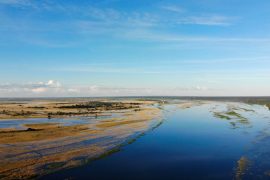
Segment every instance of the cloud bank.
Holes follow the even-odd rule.
[[[46,82],[39,82],[20,84],[0,84],[0,97],[81,97],[85,96],[86,97],[109,96],[160,96],[165,95],[169,96],[178,95],[190,95],[189,93],[196,95],[200,95],[204,92],[208,91],[212,91],[212,90],[204,86],[185,87],[167,88],[156,88],[150,87],[146,88],[130,87],[111,87],[95,85],[77,86],[67,86],[63,85],[58,81],[54,80],[50,80]]]

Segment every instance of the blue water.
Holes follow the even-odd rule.
[[[27,129],[28,128],[23,125],[28,124],[33,124],[52,123],[57,123],[63,126],[69,126],[83,124],[89,124],[94,123],[99,120],[103,120],[107,118],[113,118],[122,116],[120,114],[112,113],[111,115],[105,116],[100,116],[96,117],[92,116],[86,117],[80,117],[60,118],[54,118],[50,119],[46,118],[39,118],[21,119],[17,119],[11,120],[13,119],[5,120],[1,120],[0,123],[0,129],[11,128],[13,128],[19,130]]]
[[[110,179],[122,180],[131,179],[167,179],[171,180],[178,179],[234,179],[237,165],[237,162],[242,156],[252,154],[252,149],[256,143],[256,137],[264,128],[269,126],[269,112],[260,106],[251,106],[258,113],[242,112],[245,117],[249,117],[249,124],[239,124],[237,128],[233,128],[228,121],[221,119],[215,118],[210,111],[213,107],[217,105],[222,109],[225,106],[218,104],[213,104],[204,105],[187,109],[181,109],[174,105],[166,105],[164,108],[164,121],[160,126],[140,137],[133,143],[120,148],[120,151],[103,158],[94,161],[89,164],[75,168],[61,171],[42,177],[45,179],[91,179],[95,180]]]

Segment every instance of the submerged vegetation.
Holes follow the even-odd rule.
[[[249,112],[253,112],[254,113],[255,111],[251,109],[249,109],[242,107],[236,107],[228,105],[227,108],[227,110],[223,111],[218,111],[216,110],[212,112],[214,117],[219,118],[217,119],[222,119],[230,121],[230,125],[231,124],[233,128],[238,128],[242,125],[250,125],[250,123],[248,119],[239,113],[239,111]]]
[[[231,117],[223,114],[223,113],[218,112],[214,112],[214,116],[221,119],[231,120]]]
[[[230,120],[235,119],[241,120],[241,122],[248,122],[248,119],[244,117],[240,114],[234,111],[227,111],[223,112],[214,112],[214,116],[219,118],[222,119]]]
[[[250,162],[248,158],[246,157],[241,157],[237,162],[237,166],[235,179],[238,180],[242,180],[242,179],[250,165]]]

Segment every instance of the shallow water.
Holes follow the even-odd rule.
[[[101,116],[96,117],[94,116],[84,117],[80,117],[60,118],[54,118],[50,119],[46,118],[39,118],[21,119],[17,119],[1,120],[0,123],[0,129],[10,129],[8,128],[19,130],[28,129],[23,125],[28,124],[33,124],[52,123],[57,123],[63,126],[68,126],[88,124],[94,123],[99,120],[103,120],[107,118],[112,118],[121,117],[121,114],[114,113],[110,113],[112,114],[105,116]]]
[[[119,151],[85,165],[79,167],[58,172],[42,177],[45,179],[65,179],[69,178],[80,179],[163,179],[262,179],[268,179],[267,173],[270,168],[269,164],[270,156],[270,112],[265,107],[254,105],[253,106],[239,103],[227,103],[214,102],[183,109],[179,108],[177,104],[164,105],[163,109],[164,115],[164,120],[162,124],[153,130],[138,138],[132,143],[119,148]],[[234,110],[248,120],[242,121],[236,118],[228,120],[215,117],[214,112],[226,111],[226,109],[238,107]],[[239,168],[238,163],[242,156],[247,158],[249,163],[243,168]]]

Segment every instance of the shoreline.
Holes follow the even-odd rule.
[[[120,117],[111,118],[95,121],[92,123],[80,125],[62,126],[58,124],[48,123],[27,124],[26,126],[31,129],[20,131],[14,131],[6,132],[0,131],[0,160],[1,158],[0,171],[3,179],[18,178],[24,179],[39,176],[45,175],[49,173],[63,169],[74,167],[84,164],[86,159],[91,159],[102,155],[134,136],[150,130],[152,125],[161,121],[161,110],[153,106],[148,102],[140,106],[140,110],[136,111],[132,108],[127,110],[126,112],[122,112]]]

